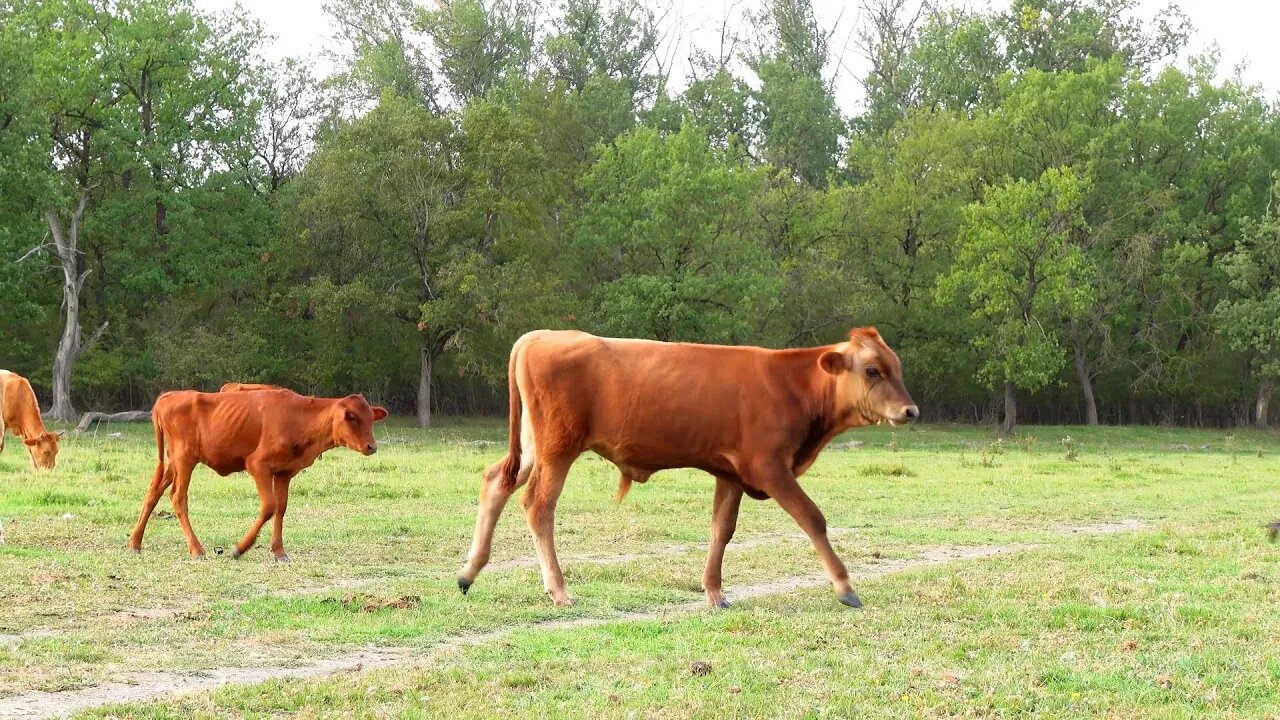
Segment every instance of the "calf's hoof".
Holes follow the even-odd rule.
[[[566,594],[559,595],[561,596],[552,595],[552,598],[555,605],[562,607],[572,607],[576,602]]]
[[[282,564],[287,564],[291,562],[291,558],[286,554],[283,553],[275,556],[275,562]]]
[[[137,555],[141,555],[141,547],[137,547],[127,546],[126,550],[132,554]]]
[[[238,549],[232,551],[231,556],[232,560],[237,560],[241,558],[244,554]]]
[[[840,595],[839,599],[841,603],[852,608],[859,609],[863,607],[863,605],[858,596],[854,591],[849,591]]]
[[[473,580],[469,580],[464,577],[460,576],[457,579],[457,585],[462,594],[465,596],[468,592],[473,583]]]
[[[713,607],[721,610],[729,609],[732,605],[728,600],[723,597],[713,603]]]

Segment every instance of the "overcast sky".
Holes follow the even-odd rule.
[[[1181,0],[1179,4],[1198,30],[1190,43],[1192,52],[1200,52],[1216,41],[1221,51],[1223,72],[1230,73],[1237,64],[1248,63],[1243,75],[1248,82],[1262,84],[1273,99],[1280,88],[1280,43],[1275,36],[1280,24],[1280,3],[1273,0]],[[244,7],[262,21],[275,40],[268,52],[273,57],[314,57],[320,71],[329,68],[320,56],[331,34],[320,0],[241,0]],[[743,7],[757,7],[760,0],[709,0],[679,4],[666,22],[668,29],[684,29],[676,34],[687,38],[673,51],[678,61],[677,74],[684,67],[690,41],[713,50],[719,43],[719,28],[727,7],[734,6],[739,17]],[[850,41],[844,56],[844,69],[835,69],[837,100],[846,114],[853,114],[862,108],[862,95],[858,80],[867,65]],[[814,0],[819,20],[836,31],[833,41],[836,54],[847,41],[858,20],[858,0]],[[194,0],[197,6],[212,10],[225,10],[234,7],[237,0]],[[1142,17],[1152,17],[1169,0],[1140,0]],[[964,4],[971,7],[988,7],[993,4],[982,0],[970,0]],[[1005,8],[1005,0],[995,0],[994,7]]]

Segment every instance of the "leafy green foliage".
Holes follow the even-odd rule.
[[[615,335],[783,346],[835,342],[853,325],[876,324],[904,359],[908,383],[929,416],[984,420],[996,413],[1001,385],[1039,421],[1099,420],[1228,423],[1261,411],[1276,381],[1272,243],[1275,219],[1266,209],[1280,155],[1280,117],[1260,89],[1223,79],[1212,54],[1178,63],[1189,29],[1176,7],[1145,18],[1134,0],[1018,0],[991,10],[916,8],[903,0],[868,1],[854,42],[868,60],[865,107],[837,109],[830,84],[848,65],[809,0],[772,0],[726,26],[719,48],[691,48],[684,85],[671,70],[675,39],[661,34],[661,12],[638,0],[567,0],[551,9],[520,0],[330,0],[336,72],[320,79],[306,61],[261,62],[261,29],[240,18],[203,12],[189,0],[11,2],[0,3],[0,364],[32,376],[42,397],[64,322],[64,276],[84,279],[76,304],[89,350],[75,364],[74,393],[80,406],[143,406],[162,389],[243,380],[275,381],[322,394],[361,390],[401,410],[500,411],[509,344],[529,328],[566,326]],[[67,225],[82,197],[86,204],[72,265],[57,263],[48,241],[51,216]]]
[[[1273,382],[1280,381],[1280,219],[1273,205],[1259,221],[1246,219],[1241,240],[1223,260],[1224,271],[1229,279],[1229,295],[1216,306],[1214,317],[1235,350],[1247,353],[1258,376]]]
[[[704,132],[687,124],[679,132],[665,137],[652,129],[640,128],[619,138],[580,180],[587,197],[576,231],[575,247],[593,287],[587,291],[588,325],[618,335],[707,342],[741,342],[749,336],[750,321],[767,310],[778,289],[747,212],[764,179],[760,172],[735,161],[724,151],[709,148]]]
[[[1009,382],[1022,389],[1037,390],[1053,381],[1066,362],[1056,327],[1084,310],[1092,300],[1087,266],[1079,250],[1069,240],[1071,234],[1085,229],[1081,208],[1089,183],[1069,169],[1050,168],[1036,181],[1016,180],[988,190],[982,201],[969,207],[958,240],[958,249],[953,269],[939,280],[939,293],[966,301],[975,316],[983,321],[973,342],[985,358],[980,375],[994,384]]]

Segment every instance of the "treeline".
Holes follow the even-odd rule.
[[[1190,26],[1176,8],[1139,18],[1136,0],[1017,0],[1001,11],[920,8],[903,0],[869,0],[850,48],[816,20],[809,0],[772,0],[726,20],[719,45],[675,58],[656,9],[631,0],[567,0],[551,11],[530,0],[331,0],[335,73],[320,78],[306,61],[263,62],[264,33],[249,17],[203,13],[186,0],[0,0],[0,365],[29,375],[60,419],[83,408],[145,407],[164,388],[214,388],[225,380],[276,382],[323,395],[357,390],[429,422],[432,413],[502,412],[507,349],[518,334],[536,327],[573,327],[612,336],[788,346],[836,342],[851,325],[875,324],[899,351],[926,419],[1215,424],[1262,422],[1280,370],[1280,222],[1274,196],[1280,146],[1277,110],[1262,90],[1222,74],[1212,53],[1183,61]],[[868,59],[865,108],[843,116],[831,89],[848,51]]]

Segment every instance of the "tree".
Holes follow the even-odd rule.
[[[431,38],[439,66],[439,74],[446,79],[454,101],[460,105],[485,96],[504,82],[522,82],[530,72],[535,41],[536,6],[527,0],[448,0],[440,3],[432,10],[417,8],[416,25]]]
[[[252,82],[253,101],[259,111],[257,121],[243,141],[230,148],[231,154],[226,160],[227,165],[240,168],[247,185],[256,192],[274,194],[289,180],[301,172],[309,156],[324,111],[325,99],[311,66],[303,60],[288,58],[280,63],[259,68]]]
[[[1280,213],[1275,203],[1280,184],[1273,189],[1271,200],[1262,218],[1256,221],[1245,219],[1243,237],[1221,262],[1230,282],[1230,293],[1215,307],[1214,318],[1221,334],[1228,340],[1232,349],[1246,354],[1258,386],[1254,410],[1254,424],[1261,429],[1267,427],[1269,400],[1280,378]]]
[[[40,249],[52,256],[62,276],[64,325],[53,369],[53,403],[48,415],[57,420],[74,420],[77,414],[71,401],[72,371],[77,360],[102,337],[110,323],[104,316],[87,342],[81,330],[82,292],[95,266],[85,258],[83,230],[90,222],[89,212],[114,186],[129,191],[132,201],[147,204],[152,238],[168,235],[173,190],[197,180],[218,145],[239,132],[226,130],[245,114],[239,102],[245,55],[257,38],[255,28],[228,24],[215,28],[186,3],[139,0],[102,5],[76,0],[48,3],[16,2],[6,24],[16,37],[33,38],[21,123],[41,130],[31,141],[24,192],[32,206],[39,208],[48,226],[50,242]]]
[[[965,207],[981,197],[983,169],[975,157],[990,156],[991,140],[983,124],[953,112],[914,110],[883,136],[859,135],[851,145],[847,165],[849,175],[860,180],[856,185],[831,187],[826,194],[831,207],[830,232],[840,238],[832,258],[843,267],[842,276],[858,283],[856,296],[863,302],[857,314],[896,340],[899,353],[921,387],[921,398],[938,411],[963,407],[975,391],[971,356],[956,349],[966,347],[973,328],[967,314],[950,302],[941,304],[933,291],[940,274],[948,270],[954,261],[955,239],[963,223]]]
[[[1002,77],[1002,104],[992,113],[990,130],[1000,139],[991,141],[996,167],[1017,177],[1036,178],[1049,168],[1065,166],[1087,167],[1095,158],[1115,150],[1105,141],[1119,121],[1115,110],[1122,92],[1122,66],[1116,58],[1105,62],[1089,62],[1080,71],[1046,72],[1032,68],[1019,75]],[[1100,273],[1096,281],[1106,287],[1098,287],[1091,307],[1067,319],[1063,330],[1072,352],[1072,364],[1081,393],[1086,425],[1100,424],[1094,382],[1100,357],[1105,353],[1114,303],[1123,283],[1123,276]],[[1068,235],[1094,267],[1111,267],[1103,239],[1091,227],[1107,227],[1097,220],[1109,210],[1112,199],[1103,194],[1090,193],[1082,200],[1087,230]]]
[[[749,59],[749,64],[760,80],[759,101],[763,109],[761,128],[764,145],[764,159],[777,168],[785,168],[814,187],[825,187],[827,173],[835,167],[835,159],[844,125],[823,72],[828,62],[830,32],[820,29],[810,0],[771,0],[760,15],[753,19],[759,35],[758,46]]]
[[[997,77],[1007,69],[1007,60],[999,51],[1000,41],[998,27],[989,16],[957,9],[935,10],[928,2],[915,3],[904,0],[869,0],[863,7],[867,19],[859,29],[857,43],[870,68],[862,83],[868,99],[866,112],[854,119],[855,129],[878,137],[915,110],[944,111],[971,114],[993,99]]]
[[[565,0],[542,47],[554,81],[561,82],[578,98],[580,111],[588,133],[588,148],[598,142],[610,142],[635,124],[641,110],[655,101],[659,78],[649,70],[650,60],[659,45],[657,20],[652,10],[635,0]]]
[[[587,195],[574,236],[588,309],[583,325],[604,333],[660,339],[731,343],[748,339],[753,319],[764,315],[776,297],[780,285],[754,230],[749,204],[764,182],[763,174],[732,159],[725,151],[708,148],[706,132],[687,124],[679,132],[666,137],[654,129],[641,127],[619,137],[615,147],[604,147],[600,160],[580,179],[581,188]]]
[[[1047,72],[1079,71],[1091,60],[1120,59],[1126,66],[1144,69],[1163,59],[1173,57],[1185,46],[1192,29],[1189,19],[1174,5],[1167,6],[1152,19],[1146,20],[1133,16],[1140,3],[1136,0],[1016,0],[1000,19],[1010,61],[1018,70],[1037,69]]]
[[[429,65],[426,49],[415,42],[414,25],[419,8],[412,0],[328,0],[322,7],[335,26],[334,40],[340,69],[330,81],[352,106],[365,110],[388,92],[438,110],[442,107],[436,78]]]
[[[1017,180],[989,189],[982,201],[969,206],[959,238],[955,264],[937,285],[943,302],[955,297],[967,303],[980,323],[973,343],[986,359],[979,371],[981,377],[1003,387],[1005,408],[1001,431],[1011,433],[1017,420],[1015,389],[1034,391],[1052,382],[1066,362],[1057,331],[1060,320],[1073,318],[1092,301],[1084,258],[1069,236],[1085,228],[1081,208],[1089,184],[1069,168],[1050,168],[1037,181]]]
[[[431,424],[433,373],[447,351],[457,354],[478,333],[504,326],[501,317],[511,309],[502,302],[512,286],[523,287],[523,275],[508,266],[523,268],[530,234],[545,227],[542,214],[549,184],[537,179],[547,165],[533,127],[500,103],[474,101],[460,117],[436,116],[411,100],[388,95],[371,113],[347,125],[323,144],[300,177],[289,186],[296,213],[291,218],[292,233],[283,243],[302,250],[291,281],[302,285],[294,295],[310,315],[335,321],[362,318],[377,328],[399,327],[394,336],[416,338],[417,374],[416,412],[422,427]],[[355,353],[389,352],[378,348],[359,348]]]

